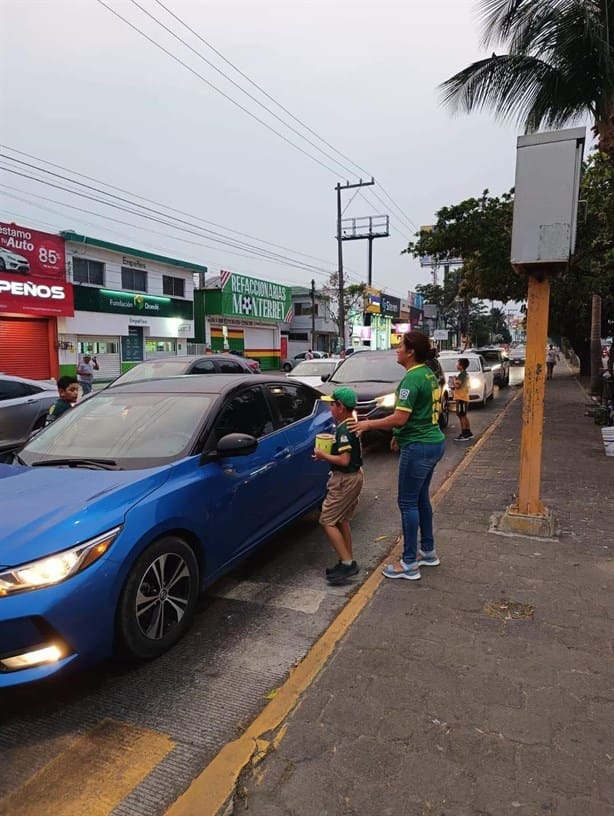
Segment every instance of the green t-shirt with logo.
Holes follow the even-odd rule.
[[[335,455],[350,452],[350,461],[348,465],[344,467],[337,465],[331,465],[332,470],[340,471],[346,473],[351,473],[356,472],[362,467],[362,455],[361,442],[359,438],[355,433],[351,432],[347,426],[347,419],[337,425],[335,436],[335,440],[332,447],[332,454]]]
[[[408,370],[396,390],[396,410],[408,412],[408,420],[404,426],[394,429],[393,433],[401,447],[413,442],[436,443],[444,441],[444,435],[439,426],[440,400],[440,386],[437,378],[431,370],[424,364],[419,364]]]

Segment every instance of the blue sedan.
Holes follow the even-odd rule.
[[[172,646],[189,628],[200,591],[226,572],[271,535],[322,501],[325,491],[328,466],[312,459],[315,435],[333,430],[330,411],[313,388],[276,376],[212,375],[205,377],[180,377],[114,387],[85,400],[34,437],[19,454],[15,464],[0,466],[0,688],[45,678],[67,667],[95,662],[118,652],[139,660],[154,658]]]

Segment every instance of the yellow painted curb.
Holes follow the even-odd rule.
[[[392,550],[355,593],[304,658],[293,670],[273,698],[240,737],[226,744],[179,798],[166,812],[166,816],[216,816],[232,794],[239,776],[246,766],[259,763],[269,750],[277,746],[285,733],[285,726],[278,734],[274,733],[296,706],[301,696],[321,671],[339,641],[373,596],[384,579],[379,568],[400,550],[400,537]],[[465,470],[486,441],[499,426],[512,404],[522,394],[520,390],[503,409],[500,414],[435,493],[433,503],[438,504],[456,479]]]

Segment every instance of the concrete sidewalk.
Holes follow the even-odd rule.
[[[436,536],[442,566],[424,570],[421,582],[389,581],[382,584],[288,719],[278,745],[255,770],[243,774],[230,813],[257,816],[539,816],[605,816],[614,814],[614,462],[604,454],[600,431],[584,413],[588,399],[564,364],[547,388],[542,497],[557,519],[557,540],[506,537],[488,532],[492,515],[510,503],[517,485],[522,399],[514,400],[498,429],[477,450],[467,469],[453,481],[436,508]]]

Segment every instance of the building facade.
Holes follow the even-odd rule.
[[[291,322],[282,325],[282,347],[285,339],[287,343],[286,353],[281,355],[285,358],[292,358],[295,354],[305,351],[309,348],[331,354],[338,345],[338,327],[332,316],[329,297],[314,289],[312,304],[312,291],[305,287],[292,287],[291,291],[292,305],[293,309]]]
[[[73,285],[66,280],[65,242],[60,236],[42,232],[12,223],[0,223],[0,372],[35,379],[57,378],[59,374],[58,350],[59,344],[58,335],[59,323],[74,316]]]
[[[100,369],[95,375],[95,380],[110,380],[142,360],[186,354],[188,341],[194,334],[193,295],[195,273],[206,273],[206,267],[81,235],[71,232],[62,232],[65,243],[67,276],[74,290],[74,315],[58,317],[59,370],[61,374],[74,373],[78,361],[85,354],[96,355]]]

